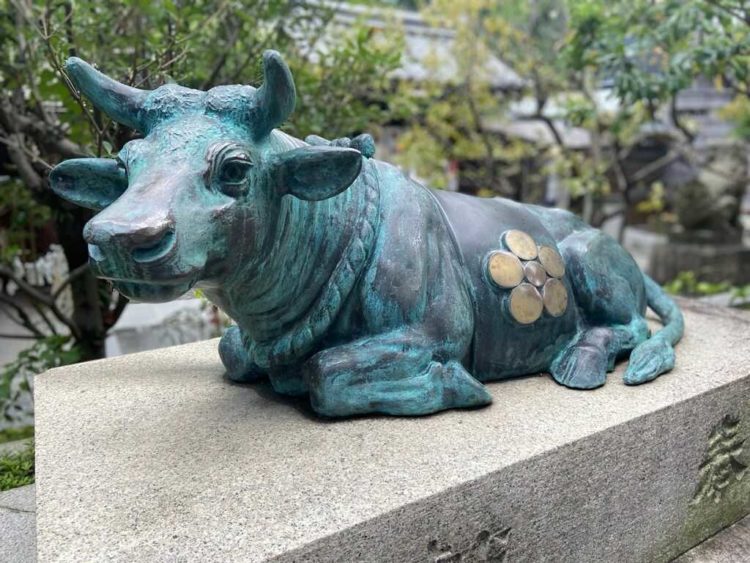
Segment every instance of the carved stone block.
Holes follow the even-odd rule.
[[[570,390],[541,375],[487,385],[495,401],[486,409],[446,412],[423,419],[372,417],[330,423],[315,417],[305,399],[282,399],[267,385],[232,383],[226,378],[213,341],[65,367],[40,376],[36,381],[37,513],[39,561],[245,561],[367,563],[397,562],[474,563],[530,561],[668,561],[750,512],[750,315],[683,301],[687,331],[675,371],[652,382],[648,394],[622,383],[620,366],[604,387],[586,393]]]

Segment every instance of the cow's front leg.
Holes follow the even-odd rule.
[[[264,376],[264,373],[250,358],[245,340],[242,336],[241,330],[238,326],[234,325],[229,327],[221,339],[219,345],[219,354],[222,362],[226,369],[227,377],[233,381],[238,382],[253,382],[258,380]]]
[[[423,415],[447,409],[483,406],[489,404],[492,399],[485,387],[468,373],[457,359],[441,357],[442,346],[413,331],[398,331],[391,333],[370,337],[322,351],[311,358],[305,365],[312,407],[318,414],[333,417],[373,413],[397,415]]]

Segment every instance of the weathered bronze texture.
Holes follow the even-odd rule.
[[[601,386],[618,358],[631,356],[624,380],[631,385],[651,380],[674,366],[673,346],[683,333],[680,310],[612,238],[583,223],[571,213],[499,199],[482,199],[423,187],[392,166],[373,159],[374,145],[370,135],[332,141],[310,136],[304,143],[277,130],[293,111],[296,95],[291,73],[277,52],[265,53],[263,86],[220,86],[204,92],[169,84],[149,92],[121,85],[75,57],[65,65],[71,81],[98,109],[144,136],[125,145],[116,159],[80,159],[63,162],[51,172],[51,184],[57,195],[98,212],[85,228],[93,270],[133,300],[160,302],[173,299],[196,287],[235,320],[218,347],[229,378],[246,383],[267,378],[278,393],[309,396],[314,410],[327,417],[366,414],[422,415],[446,409],[487,405],[492,399],[482,382],[547,371],[561,384],[582,390]],[[644,314],[648,304],[664,320],[665,327],[650,338]]]

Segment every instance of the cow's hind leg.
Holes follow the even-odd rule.
[[[320,414],[333,417],[374,413],[398,415],[424,415],[447,409],[483,406],[491,402],[491,397],[485,387],[468,373],[458,360],[443,357],[440,348],[413,331],[398,331],[391,333],[370,337],[322,351],[309,360],[305,367],[310,393],[312,407]]]
[[[642,274],[630,256],[614,239],[598,231],[592,229],[571,234],[558,245],[564,258],[575,301],[581,313],[579,333],[572,343],[558,355],[551,367],[552,374],[556,381],[569,387],[584,389],[599,387],[605,383],[607,372],[612,370],[617,359],[626,355],[639,344],[648,338],[649,331],[643,314],[646,306]]]
[[[582,389],[593,389],[606,383],[606,374],[614,369],[615,361],[625,355],[648,337],[648,328],[644,319],[634,319],[630,324],[607,327],[595,327],[583,330],[572,343],[559,354],[551,366],[551,373],[556,381],[568,387]]]

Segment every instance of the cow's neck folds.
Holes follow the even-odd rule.
[[[312,352],[316,343],[327,331],[353,287],[371,252],[377,227],[379,196],[375,163],[366,162],[360,175],[351,187],[338,196],[319,202],[306,202],[293,197],[285,197],[282,202],[272,244],[264,261],[252,274],[252,279],[244,278],[224,290],[228,311],[252,342],[250,353],[257,364],[264,368],[295,363]]]

